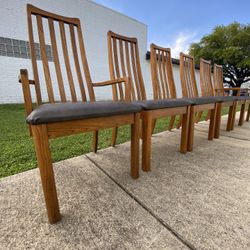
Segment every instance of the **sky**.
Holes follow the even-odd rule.
[[[148,45],[153,42],[164,47],[171,47],[173,57],[178,57],[180,52],[188,52],[189,45],[193,42],[197,42],[205,35],[211,33],[214,27],[218,25],[227,25],[235,21],[244,24],[250,24],[250,0],[164,0],[93,0],[96,2],[110,8],[122,13],[148,25]]]

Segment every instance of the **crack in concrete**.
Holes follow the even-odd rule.
[[[175,230],[168,224],[162,219],[155,214],[152,210],[143,203],[132,193],[117,181],[106,171],[97,163],[89,157],[90,156],[85,155],[88,160],[89,160],[100,170],[109,178],[119,187],[125,192],[134,200],[145,210],[152,216],[162,225],[172,234],[183,244],[191,250],[197,250],[197,248],[191,244],[191,243],[186,240]]]

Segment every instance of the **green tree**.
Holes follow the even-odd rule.
[[[189,52],[190,55],[194,56],[197,64],[199,63],[200,58],[210,60],[214,63],[223,65],[224,75],[224,82],[228,84],[233,87],[240,87],[244,83],[250,81],[250,24],[244,25],[235,22],[227,26],[216,26],[211,34],[205,36],[199,41],[201,42],[191,44]]]

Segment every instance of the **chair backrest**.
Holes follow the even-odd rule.
[[[214,91],[212,83],[211,74],[211,62],[203,59],[201,57],[200,62],[200,83],[202,96],[214,96]]]
[[[213,83],[215,91],[216,89],[220,90],[219,89],[222,91],[216,91],[217,95],[224,96],[225,94],[225,92],[223,90],[224,86],[223,81],[223,69],[222,65],[214,64],[213,77]]]
[[[136,38],[127,37],[116,34],[111,31],[109,31],[107,35],[108,41],[108,51],[109,65],[110,75],[111,79],[122,77],[129,77],[131,85],[131,100],[146,100],[146,95],[139,57],[138,43]],[[112,86],[114,100],[120,99],[123,100],[125,98],[123,86],[120,83],[117,90],[117,86]]]
[[[189,98],[194,97],[198,97],[198,91],[195,76],[195,69],[194,58],[190,56],[183,53],[180,53],[180,76],[181,80],[182,90],[183,97],[187,97]]]
[[[30,47],[30,52],[34,77],[37,101],[39,105],[42,103],[42,97],[39,77],[41,73],[37,71],[39,70],[36,53],[35,38],[37,39],[39,44],[43,71],[44,80],[46,84],[46,90],[48,97],[49,103],[60,102],[65,102],[70,101],[75,102],[80,100],[85,102],[87,99],[86,94],[86,90],[84,86],[84,81],[86,81],[90,101],[94,101],[95,99],[92,83],[87,62],[82,33],[81,29],[80,20],[76,18],[70,18],[57,15],[40,9],[29,4],[27,6],[28,27]],[[54,63],[49,63],[46,51],[47,44],[51,44]],[[66,91],[66,86],[69,90],[71,97],[67,97]],[[80,89],[80,96],[79,99],[77,93],[76,88]],[[56,84],[52,81],[52,75],[55,75],[55,79]],[[59,96],[58,101],[55,94],[56,90]],[[64,74],[67,75],[67,79],[63,79]],[[82,78],[84,74],[85,79]],[[66,74],[62,73],[66,71]]]
[[[171,50],[168,48],[163,48],[158,46],[154,44],[151,44],[150,49],[150,56],[151,74],[154,99],[159,99],[176,98],[176,90],[174,81],[172,65]]]

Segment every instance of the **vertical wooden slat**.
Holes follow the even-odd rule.
[[[58,52],[56,40],[55,34],[54,23],[52,18],[48,18],[50,35],[51,39],[52,50],[56,73],[58,83],[59,91],[61,99],[62,102],[66,102],[66,98],[64,86],[61,70],[58,54]]]
[[[134,45],[135,44],[131,43],[130,44],[131,57],[132,67],[134,78],[134,80],[137,92],[137,96],[138,100],[142,100],[141,94],[141,90],[140,88],[138,76],[135,62],[135,58]]]
[[[169,94],[169,88],[167,76],[167,55],[164,50],[163,52],[162,50],[162,67],[163,77],[165,90],[166,94],[164,98],[168,98],[170,97]]]
[[[78,56],[77,50],[75,37],[74,26],[75,25],[71,24],[68,26],[70,27],[70,31],[71,43],[72,49],[74,60],[77,76],[80,89],[81,93],[82,101],[86,101],[86,94],[84,89],[83,80],[80,67]]]
[[[130,77],[131,84],[132,100],[136,100],[136,96],[134,87],[134,83],[131,72],[130,58],[129,54],[128,43],[129,42],[125,41],[125,48],[126,58],[126,62],[128,73],[129,79]]]
[[[87,60],[86,55],[83,39],[83,38],[80,22],[78,19],[78,24],[77,28],[78,38],[80,50],[81,57],[82,61],[82,65],[84,70],[85,78],[87,83],[89,95],[90,97],[90,101],[95,101],[95,96],[94,91],[90,74]]]
[[[53,88],[51,79],[49,67],[48,60],[46,52],[45,40],[43,27],[42,18],[40,15],[37,15],[37,23],[38,31],[40,46],[42,62],[46,85],[49,99],[49,101],[53,103],[55,101],[54,98]]]
[[[187,89],[186,87],[185,72],[184,57],[182,53],[180,53],[180,75],[182,90],[182,96],[184,97],[188,97]]]
[[[190,86],[191,85],[190,82],[189,67],[189,63],[186,59],[185,57],[185,62],[184,67],[185,65],[184,69],[185,69],[186,82],[185,82],[188,94],[188,97],[192,97],[192,92]]]
[[[170,92],[170,98],[174,98],[178,97],[176,95],[176,89],[174,81],[173,73],[172,60],[170,50],[167,53],[167,71],[168,81]]]
[[[161,50],[158,50],[158,62],[159,76],[161,87],[162,92],[161,95],[161,96],[163,100],[166,96],[165,88],[163,79],[162,70],[162,59],[163,61]]]
[[[195,76],[195,67],[194,60],[192,57],[191,62],[191,78],[193,85],[192,83],[193,89],[194,97],[198,97],[198,90],[196,81]]]
[[[113,43],[113,52],[115,67],[116,77],[119,78],[120,78],[120,73],[119,64],[118,57],[117,46],[117,42],[116,38],[114,38],[112,39]],[[124,96],[122,86],[120,83],[118,85],[120,97],[121,100],[124,100]]]
[[[64,58],[65,65],[66,67],[66,71],[69,83],[70,90],[73,103],[74,102],[78,101],[77,100],[74,84],[72,73],[70,65],[69,55],[68,53],[66,37],[64,23],[61,21],[59,21],[60,33],[61,34],[62,46]]]
[[[111,35],[112,34],[108,33],[108,55],[109,67],[110,77],[111,79],[115,79],[114,63],[113,58],[112,40],[112,39]],[[113,84],[112,86],[113,100],[117,101],[118,99],[117,87],[116,84]],[[117,133],[116,130],[114,133],[118,134]]]
[[[34,36],[33,32],[32,19],[31,12],[29,8],[27,8],[28,14],[27,16],[28,20],[28,31],[29,35],[30,51],[31,58],[32,64],[33,72],[35,83],[36,97],[37,101],[37,105],[41,105],[42,103],[42,99],[41,94],[39,77],[38,72],[36,57],[34,42]]]
[[[119,43],[120,60],[122,72],[123,77],[126,77],[125,63],[123,62],[125,62],[124,59],[124,51],[123,53],[124,49],[123,46],[123,42],[120,38]]]
[[[152,84],[154,99],[156,100],[160,98],[159,96],[158,83],[157,73],[156,56],[156,50],[153,45],[154,44],[151,44],[150,49],[150,60],[151,72]]]
[[[135,52],[136,62],[138,74],[139,81],[141,93],[142,100],[146,100],[146,93],[143,79],[142,74],[140,62],[139,51],[137,40],[136,39],[135,48]]]
[[[194,92],[192,79],[191,74],[191,63],[189,59],[187,59],[187,70],[188,80],[188,84],[191,98],[192,97],[194,97]]]

